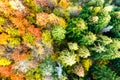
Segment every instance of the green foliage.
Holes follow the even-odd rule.
[[[113,11],[115,7],[116,6],[110,5],[108,5],[104,7],[105,10],[109,12]],[[112,17],[111,16],[111,18],[112,18]]]
[[[35,79],[38,80],[42,80],[42,76],[40,71],[38,67],[36,69],[29,71],[25,74],[26,78],[33,80]]]
[[[66,33],[65,29],[61,26],[55,26],[57,27],[53,28],[52,33],[53,39],[57,41],[63,41],[61,40],[65,39],[65,35]]]
[[[102,65],[103,66],[94,65],[91,70],[92,74],[94,80],[120,80],[120,77],[116,75],[116,73],[106,66]]]
[[[82,44],[81,43],[83,40],[80,39],[83,37],[83,31],[87,30],[88,28],[86,25],[86,23],[83,19],[79,18],[72,18],[69,22],[67,27],[66,28],[67,33],[66,36],[68,40],[76,41],[78,44]],[[89,38],[89,35],[90,34],[92,33],[90,33],[89,32],[88,36],[87,36],[82,39]],[[94,35],[92,35],[92,36],[93,36]],[[83,43],[84,43],[84,42],[83,41]],[[89,45],[89,42],[88,43]]]
[[[101,53],[106,51],[106,50],[105,46],[99,44],[97,45],[93,45],[95,46],[89,49],[96,53]]]
[[[58,16],[62,16],[63,14],[63,9],[59,8],[55,8],[53,11],[54,14]]]
[[[72,50],[78,50],[78,44],[76,43],[69,42],[68,45],[69,49]]]
[[[109,48],[114,49],[118,51],[119,51],[120,47],[120,41],[116,39],[114,39],[112,43],[108,45]]]
[[[94,59],[109,59],[107,60],[118,58],[120,57],[120,52],[117,51],[113,49],[106,49],[106,51],[102,53],[96,54],[94,57]]]
[[[66,26],[66,30],[69,32],[67,32],[68,34],[73,33],[72,36],[73,36],[77,35],[77,31],[78,32],[78,36],[80,32],[89,28],[86,26],[86,23],[83,19],[79,18],[72,18],[69,22],[67,28]]]
[[[110,66],[111,66],[114,71],[120,76],[120,72],[119,74],[120,70],[120,58],[116,58],[116,59],[111,60],[109,64],[107,65]]]
[[[104,0],[92,0],[94,1],[90,1],[87,5],[84,6],[82,11],[79,17],[84,19],[87,23],[90,31],[94,32],[95,33],[99,33],[102,29],[106,27],[110,21],[111,18],[109,13],[108,10],[104,9],[104,7],[102,7],[104,3]]]
[[[104,59],[115,59],[115,58],[119,58],[120,57],[120,52],[119,49],[120,49],[120,44],[119,45],[120,41],[117,40],[114,40],[111,44],[109,44],[103,47],[103,46],[100,46],[101,49],[101,51],[100,50],[99,51],[97,49],[94,49],[92,53],[93,54],[93,57],[94,59],[103,59],[104,60]],[[102,47],[102,48],[101,47]],[[96,50],[96,51],[95,50]],[[101,52],[101,53],[100,53]]]
[[[120,80],[120,59],[119,61],[120,55],[120,13],[119,0],[0,0],[0,79],[4,79],[9,80],[5,77],[11,78],[11,80],[25,79],[26,80]]]
[[[61,8],[55,8],[53,11],[54,14],[61,17],[66,17],[64,18],[68,20],[70,15],[68,12],[66,12],[68,11]]]
[[[120,6],[120,1],[119,0],[115,0],[115,4],[119,6]]]
[[[70,66],[74,65],[77,61],[76,57],[78,56],[73,52],[71,52],[67,50],[62,50],[64,51],[61,51],[59,56],[58,59],[61,63],[62,65],[66,67],[66,66]]]
[[[49,58],[46,59],[41,63],[39,68],[41,72],[42,75],[45,76],[50,76],[54,75],[55,71],[55,65],[54,61],[53,61]]]
[[[95,5],[99,6],[103,6],[103,5],[105,1],[106,0],[95,0],[97,4]]]
[[[105,0],[105,4],[111,4],[113,1],[114,0]]]
[[[86,48],[88,47],[82,46],[81,45],[77,51],[77,53],[80,57],[85,58],[86,58],[90,56],[90,53],[88,49]]]
[[[88,7],[90,6],[86,5],[85,6],[84,5],[80,15],[78,16],[81,18],[85,20],[86,21],[87,21],[89,16],[94,14],[93,7],[94,6]],[[95,11],[99,12],[100,7],[101,8],[100,6],[98,10],[98,6],[96,11],[95,9]]]
[[[81,39],[78,40],[78,43],[82,45],[92,45],[96,39],[96,35],[91,32],[89,32],[84,34],[83,34],[81,38]]]
[[[28,21],[32,24],[34,24],[36,22],[35,17],[31,16],[28,16],[26,17]]]
[[[84,45],[89,45],[93,44],[96,39],[96,35],[91,32],[86,33],[88,32],[86,31],[87,32],[83,32],[86,28],[87,30],[87,26],[85,26],[85,24],[82,19],[82,23],[80,20],[80,24],[77,23],[73,23],[75,24],[69,26],[69,24],[67,28],[66,27],[67,32],[67,36],[66,37],[70,40],[75,41],[79,44]]]
[[[24,42],[32,44],[35,40],[35,36],[30,33],[27,33],[22,37]]]
[[[106,45],[111,43],[112,41],[112,39],[106,36],[102,35],[98,35],[97,38],[96,42],[101,45]]]
[[[103,5],[105,1],[103,0],[90,0],[88,4],[88,5],[99,6],[103,6]]]
[[[88,19],[88,24],[89,28],[92,32],[97,33],[101,31],[101,30],[107,26],[110,21],[111,18],[110,15],[107,10],[103,9],[95,16],[90,16]]]
[[[109,32],[111,32],[111,36],[114,37],[120,38],[120,11],[115,11],[117,12],[112,12],[111,15],[112,18],[111,19],[110,25],[114,26],[113,27],[111,31]]]

